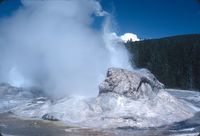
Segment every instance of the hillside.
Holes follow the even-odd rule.
[[[195,34],[191,35],[186,35],[176,36],[158,39],[153,39],[136,42],[129,42],[125,45],[131,54],[131,60],[132,64],[140,68],[147,68],[153,72],[158,78],[162,82],[166,85],[166,87],[172,88],[187,89],[191,89],[200,90],[200,34]]]

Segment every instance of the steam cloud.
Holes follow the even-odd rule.
[[[22,7],[10,17],[5,18],[0,20],[0,82],[7,82],[17,86],[35,86],[45,90],[46,93],[52,96],[59,97],[66,95],[83,95],[87,96],[96,95],[98,92],[98,84],[102,79],[108,67],[116,66],[130,69],[131,67],[128,62],[128,56],[126,50],[116,42],[110,38],[110,31],[109,14],[103,11],[98,1],[92,0],[51,0],[40,1],[30,0],[22,0]],[[104,27],[100,30],[93,29],[92,23],[94,23],[95,16],[107,16]]]

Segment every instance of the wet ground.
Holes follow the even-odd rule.
[[[111,135],[110,132],[106,132],[106,133],[101,130],[89,129],[84,128],[86,129],[76,127],[68,126],[67,125],[62,123],[63,122],[56,122],[40,120],[36,119],[21,118],[11,115],[7,114],[3,113],[5,114],[0,114],[0,132],[1,132],[3,136],[9,135],[20,136],[94,136],[92,135],[99,136],[107,136]]]
[[[139,129],[126,127],[122,128],[112,129],[107,130],[105,129],[96,129],[82,128],[70,126],[61,122],[57,121],[55,121],[57,122],[40,120],[36,119],[22,118],[17,117],[9,113],[2,113],[4,114],[0,114],[0,131],[3,136],[166,136],[170,135],[173,136],[198,136],[200,132],[200,122],[196,122],[196,124],[192,122],[195,118],[183,122],[176,123],[170,126],[165,126],[158,128]],[[198,117],[200,114],[196,116],[198,119]],[[187,126],[183,125],[187,124]]]

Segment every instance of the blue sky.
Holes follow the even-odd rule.
[[[200,4],[195,0],[102,0],[103,6],[107,9],[113,12],[114,16],[117,21],[118,25],[119,33],[131,32],[136,34],[142,38],[155,38],[169,36],[174,35],[185,34],[200,33]]]
[[[200,33],[200,4],[195,0],[101,0],[101,3],[104,9],[112,13],[117,25],[116,26],[119,35],[129,32],[137,34],[141,38],[156,38],[184,34],[189,34]],[[19,0],[7,0],[6,3],[0,5],[0,18],[11,15],[20,5]]]

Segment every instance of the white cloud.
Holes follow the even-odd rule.
[[[136,34],[130,33],[126,33],[123,35],[119,37],[125,42],[130,41],[128,40],[136,41],[140,41],[140,39],[138,38]]]

